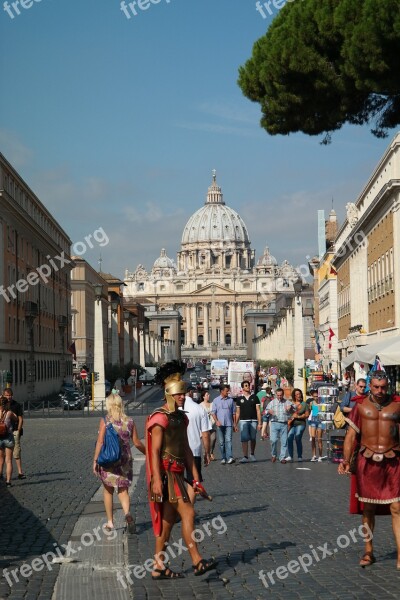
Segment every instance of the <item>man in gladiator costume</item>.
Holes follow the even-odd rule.
[[[388,380],[386,373],[382,371],[376,371],[371,374],[370,395],[353,398],[357,402],[346,420],[349,425],[344,444],[344,459],[338,469],[339,474],[349,474],[351,465],[353,474],[351,488],[350,513],[362,514],[363,524],[373,532],[375,523],[375,515],[391,513],[393,530],[397,548],[397,569],[400,570],[400,450],[399,435],[400,413],[400,397],[387,394]],[[365,552],[360,561],[360,566],[364,567],[372,565],[375,561],[371,536],[370,540],[365,542]],[[352,457],[355,449],[358,454],[354,464]]]
[[[187,433],[188,418],[183,410],[178,409],[184,405],[186,385],[181,376],[185,371],[186,365],[178,361],[172,361],[157,369],[156,382],[164,387],[166,403],[149,417],[146,426],[146,468],[151,516],[156,540],[154,564],[152,575],[152,579],[168,579],[181,578],[184,574],[174,572],[169,568],[167,561],[171,554],[168,543],[177,515],[181,518],[183,540],[191,557],[195,576],[216,568],[216,561],[201,559],[193,534],[195,513],[187,492],[184,480],[185,467],[194,474],[193,489],[202,488],[198,482],[199,477],[188,442]]]

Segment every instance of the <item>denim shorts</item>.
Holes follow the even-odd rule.
[[[245,442],[252,441],[256,440],[257,428],[257,421],[240,421],[240,428],[241,442]]]
[[[324,422],[317,420],[315,421],[308,421],[309,428],[310,427],[317,429],[325,430],[326,429],[326,425]]]
[[[15,444],[13,434],[9,434],[8,436],[4,438],[0,438],[0,449],[4,449],[8,448],[9,449],[13,449]]]

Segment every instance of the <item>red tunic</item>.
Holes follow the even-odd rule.
[[[377,505],[376,510],[376,514],[390,514],[390,504],[396,502],[400,502],[400,456],[397,455],[393,458],[384,458],[382,462],[375,462],[372,458],[365,458],[362,453],[359,453],[357,459],[356,474],[351,477],[350,508],[350,513],[355,514],[363,514],[363,502]],[[361,416],[357,406],[364,399],[360,397],[349,416],[346,420],[352,428],[359,432],[361,428]],[[400,401],[400,397],[392,397],[395,402]]]

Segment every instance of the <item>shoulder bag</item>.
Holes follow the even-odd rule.
[[[98,457],[97,462],[100,466],[105,467],[109,465],[114,465],[120,461],[121,457],[121,448],[120,439],[118,434],[114,428],[111,422],[107,424],[105,417],[104,420],[106,424],[104,439],[103,445]]]
[[[346,425],[345,417],[340,408],[338,405],[334,414],[333,419],[334,425],[336,429],[341,429],[345,427]]]

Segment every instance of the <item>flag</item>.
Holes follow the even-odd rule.
[[[316,329],[314,330],[315,334],[315,338],[317,353],[320,354],[321,354],[321,347],[319,341],[319,335],[317,330]]]
[[[330,274],[333,275],[335,275],[336,277],[337,273],[337,272],[333,266],[331,266],[330,270]]]
[[[75,361],[76,361],[76,349],[75,342],[72,342],[68,348],[68,351],[72,354]]]
[[[371,369],[371,371],[385,371],[384,367],[381,362],[378,356],[376,356],[375,361]]]
[[[333,332],[332,328],[329,328],[329,336],[328,340],[329,340],[328,348],[331,349],[332,347],[332,343],[331,341],[332,339],[335,335],[334,330]]]

